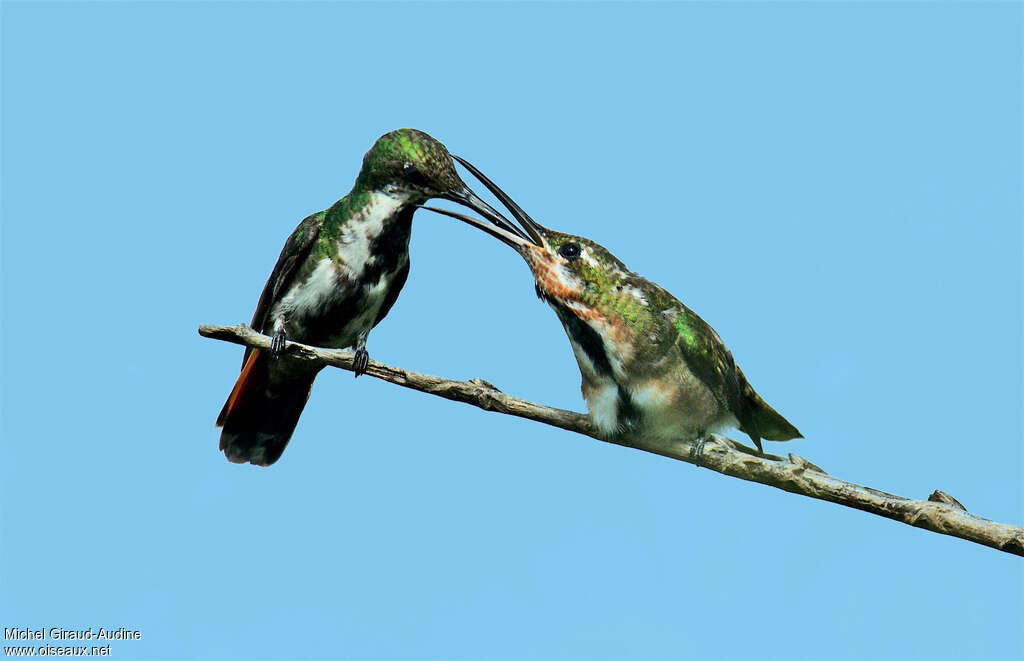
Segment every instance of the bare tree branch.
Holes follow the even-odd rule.
[[[641,439],[610,439],[598,437],[587,415],[545,406],[505,394],[481,378],[457,381],[397,368],[371,360],[366,373],[394,384],[468,404],[487,410],[525,418],[589,436],[599,440],[637,449],[705,467],[723,474],[861,510],[935,532],[957,537],[1024,557],[1024,528],[995,522],[969,513],[953,496],[937,490],[926,500],[910,499],[832,477],[802,457],[792,454],[785,458],[771,454],[758,455],[754,449],[722,436],[714,435],[706,442],[653,442]],[[270,351],[271,339],[242,324],[231,327],[202,324],[198,332],[203,336]],[[288,341],[286,351],[291,358],[353,370],[353,355],[349,350],[327,350]]]

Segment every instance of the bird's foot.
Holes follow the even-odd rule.
[[[708,433],[690,443],[690,455],[694,464],[700,467],[705,467],[704,458],[705,448],[709,445],[720,445],[727,448],[731,448],[729,441],[714,433]]]
[[[369,359],[368,351],[364,348],[358,348],[354,354],[354,376],[357,377],[366,373]]]
[[[698,439],[692,442],[690,451],[693,463],[699,467],[702,466],[704,448],[707,442],[707,436]]]
[[[286,333],[282,330],[278,330],[273,334],[271,344],[271,351],[274,357],[277,358],[283,353],[287,338]]]
[[[358,335],[354,346],[354,377],[357,377],[365,373],[368,365],[369,355],[366,349],[366,343],[368,332],[363,332]]]

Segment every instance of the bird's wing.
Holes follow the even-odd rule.
[[[715,330],[694,312],[680,302],[674,325],[678,334],[675,344],[692,373],[709,387],[719,401],[742,421],[746,403],[744,392],[745,379],[736,366],[732,355]]]
[[[325,212],[320,211],[305,218],[287,239],[273,270],[262,292],[250,325],[255,331],[266,332],[265,326],[270,310],[282,291],[286,291],[295,274],[297,266],[302,263],[310,251],[318,236],[324,220]],[[247,347],[243,359],[243,367],[251,352],[251,347]]]

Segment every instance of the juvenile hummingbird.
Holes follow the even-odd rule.
[[[321,366],[315,366],[281,355],[286,339],[328,348],[355,347],[356,377],[364,372],[369,358],[365,343],[370,330],[385,317],[395,302],[410,270],[408,250],[412,217],[418,205],[435,196],[460,203],[487,217],[502,218],[462,182],[444,145],[425,133],[414,129],[400,129],[381,136],[364,156],[362,167],[350,192],[328,209],[310,215],[291,233],[263,290],[251,322],[253,329],[273,336],[272,352],[246,349],[241,372],[216,422],[221,427],[220,448],[231,462],[268,466],[279,459],[293,432]],[[514,236],[523,234],[515,226],[500,218],[501,230]]]
[[[548,229],[533,220],[514,201],[470,163],[454,157],[487,186],[525,229],[530,240],[507,230],[501,216],[480,213],[498,227],[485,227],[484,221],[443,209],[425,208],[481,226],[520,253],[532,271],[537,295],[552,307],[566,331],[582,375],[582,390],[592,422],[605,438],[633,437],[661,441],[688,441],[706,438],[707,434],[732,426],[747,434],[762,453],[761,439],[784,441],[803,436],[755,392],[714,329],[666,290],[634,273],[604,247],[589,239]]]

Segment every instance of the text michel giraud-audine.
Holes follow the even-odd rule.
[[[142,631],[129,629],[122,627],[115,629],[102,628],[70,629],[59,627],[40,628],[36,629],[28,628],[8,628],[4,627],[4,640],[42,641],[47,640],[92,640],[96,641],[133,640],[142,640]]]

